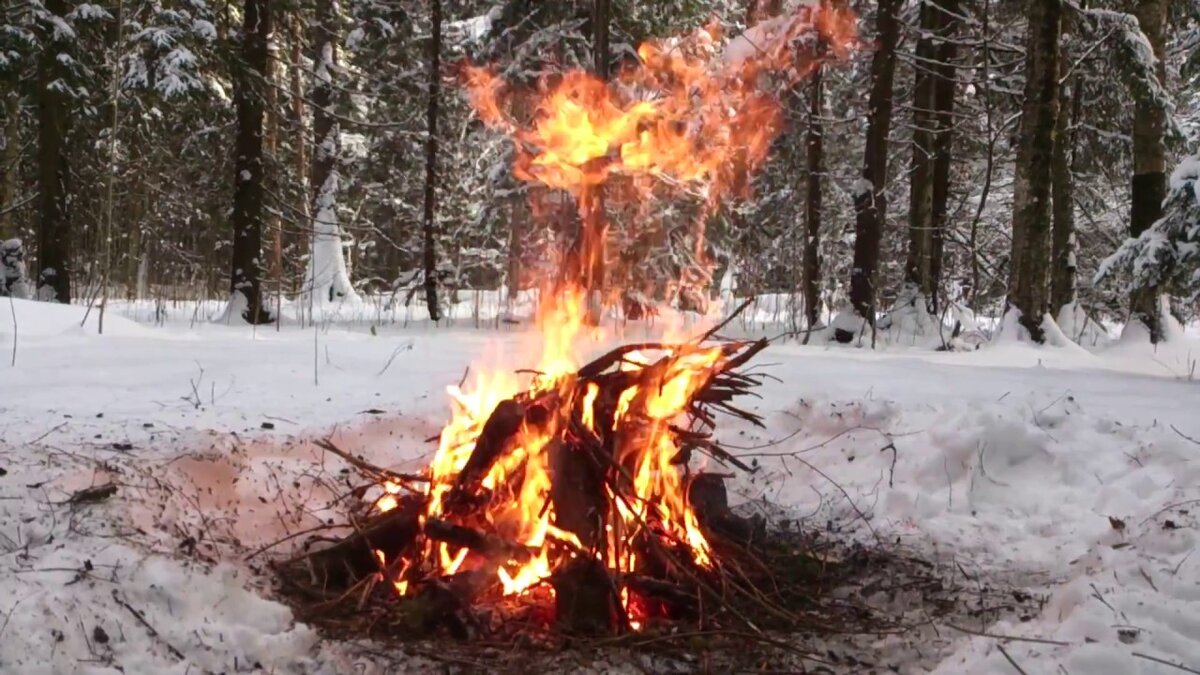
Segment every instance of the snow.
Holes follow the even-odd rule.
[[[525,328],[434,327],[425,322],[299,328],[210,323],[200,307],[168,308],[155,326],[143,307],[112,303],[98,337],[95,311],[14,299],[18,337],[15,367],[7,365],[14,342],[11,322],[0,317],[0,624],[0,673],[377,672],[353,645],[323,640],[273,597],[263,556],[245,560],[254,550],[336,514],[329,483],[343,465],[310,443],[329,434],[370,461],[405,469],[419,464],[447,412],[444,386],[461,380],[464,367],[484,356],[517,368]],[[1000,641],[939,627],[943,646],[930,645],[940,673],[1014,673],[1000,647],[1028,673],[1178,673],[1145,657],[1200,667],[1200,554],[1200,456],[1199,389],[1181,360],[1200,349],[1194,339],[1174,334],[1164,347],[1118,343],[1094,349],[1039,347],[1014,339],[964,352],[776,344],[761,359],[772,375],[755,406],[767,418],[765,431],[729,422],[722,431],[730,445],[757,446],[758,474],[738,479],[741,499],[767,498],[792,510],[810,527],[845,522],[845,536],[869,541],[873,535],[856,512],[862,511],[879,537],[954,563],[970,574],[1001,571],[1047,603],[1028,620],[962,626],[973,631],[1053,642]],[[78,489],[112,481],[119,491],[103,503],[65,504]],[[876,644],[882,655],[895,646],[886,636]],[[414,658],[405,665],[418,670],[432,665]]]

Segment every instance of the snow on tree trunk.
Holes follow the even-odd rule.
[[[318,24],[316,28],[316,58],[313,93],[313,126],[315,138],[311,169],[311,184],[314,191],[312,202],[312,238],[301,298],[301,308],[314,309],[347,303],[357,304],[361,301],[352,287],[344,254],[338,216],[339,171],[338,163],[341,152],[340,128],[334,110],[336,89],[333,80],[338,71],[337,52],[340,35],[339,27],[340,9],[338,0],[326,0],[320,4]]]
[[[338,172],[331,171],[317,193],[314,204],[313,233],[310,253],[306,270],[302,298],[303,307],[322,307],[330,304],[357,303],[361,302],[350,281],[347,263],[345,258],[337,213]]]
[[[1051,243],[1051,309],[1058,314],[1060,320],[1065,316],[1071,317],[1073,325],[1076,310],[1068,308],[1075,306],[1076,294],[1076,241],[1074,215],[1074,156],[1075,134],[1071,127],[1073,121],[1077,120],[1081,98],[1081,77],[1075,76],[1069,98],[1064,91],[1057,119],[1056,140],[1052,160],[1053,221]],[[1063,58],[1059,66],[1060,80],[1065,79],[1068,69],[1067,59]],[[1079,334],[1063,326],[1064,332],[1070,336]],[[1070,108],[1065,104],[1070,99]]]

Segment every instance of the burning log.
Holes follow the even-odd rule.
[[[555,611],[556,623],[563,632],[572,635],[596,636],[614,634],[625,627],[625,617],[613,579],[602,563],[594,558],[578,557],[563,565],[550,580],[555,592]]]
[[[461,548],[465,548],[487,557],[501,557],[527,561],[532,555],[528,548],[501,539],[492,535],[439,519],[431,518],[426,521],[421,533],[429,540],[446,543]]]
[[[287,582],[296,583],[307,576],[309,588],[319,589],[320,593],[340,593],[362,580],[378,573],[380,569],[379,551],[388,559],[394,559],[413,544],[419,533],[419,519],[425,505],[425,500],[415,496],[406,496],[400,499],[396,508],[370,520],[352,534],[330,546],[276,565]]]
[[[557,526],[574,534],[585,551],[593,551],[603,547],[605,517],[608,507],[605,491],[604,468],[591,456],[591,450],[584,442],[572,443],[556,440],[551,442],[549,453],[552,482],[550,497],[554,507]]]
[[[498,404],[485,423],[476,442],[475,449],[455,481],[455,493],[474,493],[481,481],[496,461],[508,448],[510,443],[525,421],[527,406],[513,399],[506,399]]]

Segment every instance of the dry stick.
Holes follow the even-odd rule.
[[[992,639],[1059,646],[1071,646],[1070,642],[1038,638],[1025,637],[997,634],[969,629],[948,622],[943,624],[955,630],[963,633]]]
[[[1173,509],[1194,504],[1200,503],[1200,499],[1193,499],[1169,504],[1150,516],[1144,519],[1140,524],[1144,524]]]
[[[1160,658],[1137,652],[1132,652],[1132,656],[1175,668],[1181,671],[1195,675],[1200,675],[1200,670],[1196,670],[1183,665],[1179,664]]]
[[[1186,434],[1179,430],[1173,423],[1170,427],[1173,431],[1181,437],[1195,444],[1200,445],[1200,441]],[[15,317],[14,322],[15,324]]]
[[[884,542],[862,510],[858,506],[843,487],[822,471],[809,462],[799,457],[793,457],[796,461],[800,462],[818,474],[840,491],[845,498],[857,514],[867,527],[880,547],[884,547]]]
[[[383,468],[360,459],[337,447],[329,438],[313,440],[315,445],[342,458],[357,468],[371,475],[378,477],[397,480],[405,487],[416,493],[424,493],[407,485],[408,482],[429,482],[429,478],[421,475],[396,472]]]
[[[113,599],[133,615],[135,619],[145,627],[152,638],[156,638],[165,645],[170,654],[182,661],[187,659],[181,652],[163,638],[147,620],[143,614],[127,602],[121,598],[117,590],[113,588],[112,595]]]
[[[1000,652],[1020,675],[1027,675],[1026,671],[1011,657],[1003,647],[1003,645],[996,645]]]
[[[752,297],[745,300],[736,307],[731,314],[715,326],[704,333],[698,338],[691,341],[697,344],[701,343],[713,337],[719,331],[726,326],[756,300]]]
[[[270,549],[292,539],[308,534],[319,531],[331,529],[339,529],[345,526],[340,525],[323,525],[325,524],[292,533],[285,536],[270,543],[264,545],[244,557],[243,561],[249,561]]]

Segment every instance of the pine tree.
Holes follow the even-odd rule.
[[[1125,290],[1135,293],[1150,288],[1166,288],[1187,293],[1191,302],[1200,299],[1200,156],[1192,156],[1185,159],[1176,167],[1169,181],[1169,192],[1163,206],[1163,217],[1136,238],[1130,238],[1111,256],[1104,261],[1096,276],[1097,283],[1113,278],[1120,272],[1130,278]]]

